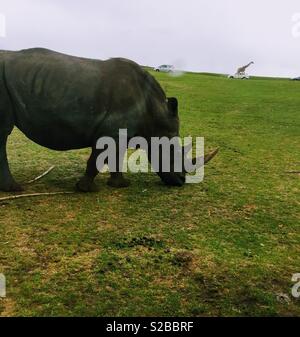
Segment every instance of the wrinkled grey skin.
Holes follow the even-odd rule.
[[[7,139],[15,126],[25,134],[29,139],[42,146],[55,150],[61,151],[91,147],[92,153],[87,165],[86,172],[77,184],[78,190],[86,192],[96,190],[94,180],[98,172],[96,165],[96,159],[100,152],[95,147],[97,140],[104,136],[112,137],[117,141],[119,129],[128,129],[128,139],[138,135],[150,141],[150,137],[167,137],[171,138],[179,135],[178,103],[175,98],[167,100],[164,92],[154,78],[134,62],[119,58],[103,61],[74,57],[43,49],[30,49],[17,52],[0,51],[0,191],[18,191],[22,188],[16,183],[10,172],[7,160],[6,147]],[[159,173],[162,180],[169,185],[182,186],[185,181],[185,173]],[[112,173],[108,184],[115,187],[125,187],[130,184],[123,176],[121,172]]]

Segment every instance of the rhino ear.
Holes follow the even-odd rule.
[[[168,103],[168,107],[169,111],[173,116],[177,116],[178,114],[178,100],[176,98],[172,97],[170,98],[168,98],[167,103]]]

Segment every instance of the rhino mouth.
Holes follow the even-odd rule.
[[[186,179],[185,175],[179,175],[177,179],[177,182],[175,186],[180,186],[180,187],[184,185],[186,183]]]
[[[186,181],[186,179],[185,174],[179,173],[161,173],[159,174],[161,179],[164,183],[165,185],[172,186],[176,186],[180,187],[184,185]]]
[[[161,179],[166,185],[171,186],[176,186],[180,187],[184,185],[186,182],[186,171],[182,172],[184,173],[177,172],[161,173],[163,172],[158,173]],[[191,164],[195,165],[197,170],[198,169],[207,164],[216,156],[220,149],[216,149],[213,151],[201,158],[194,158],[191,160]]]

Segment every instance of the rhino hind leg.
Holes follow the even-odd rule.
[[[0,134],[0,191],[9,192],[15,192],[22,191],[23,189],[14,179],[10,171],[9,164],[8,164],[6,147],[7,143],[7,136],[1,136]]]
[[[97,151],[93,148],[91,155],[87,163],[87,167],[84,176],[80,179],[76,185],[77,190],[81,192],[98,192],[99,190],[98,186],[95,184],[94,180],[98,174],[99,173],[96,166],[97,155]]]

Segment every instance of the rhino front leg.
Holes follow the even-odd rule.
[[[110,186],[116,188],[125,188],[129,186],[130,186],[130,181],[127,179],[125,179],[122,172],[117,172],[115,173],[111,173],[111,176],[107,183]]]
[[[77,190],[81,192],[97,192],[100,190],[99,189],[95,183],[94,180],[98,174],[99,172],[96,166],[97,156],[101,153],[94,148],[93,147],[91,155],[87,163],[87,166],[85,174],[79,181],[76,185]]]
[[[124,157],[125,153],[120,156],[119,157],[119,152],[117,149],[116,158],[116,162],[117,172],[111,172],[111,176],[109,180],[108,178],[107,184],[111,187],[118,188],[125,188],[131,185],[129,180],[124,178],[122,171],[120,168],[121,167],[122,167],[124,161]],[[121,162],[121,166],[120,164]]]
[[[22,187],[18,184],[16,182],[12,176],[9,167],[7,157],[7,153],[6,149],[7,143],[7,136],[3,137],[0,136],[0,191],[8,192],[12,192],[23,191]]]

